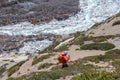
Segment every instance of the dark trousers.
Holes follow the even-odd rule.
[[[68,64],[62,64],[62,68],[64,68],[68,67]]]

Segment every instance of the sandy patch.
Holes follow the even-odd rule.
[[[115,18],[109,22],[107,24],[107,22],[98,26],[97,28],[88,30],[87,34],[94,36],[102,36],[105,35],[103,36],[108,35],[115,35],[120,34],[120,25],[112,26],[112,24],[116,21],[120,20],[120,17],[116,17],[118,18]],[[92,33],[92,34],[91,35],[91,33]]]

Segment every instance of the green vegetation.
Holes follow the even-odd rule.
[[[84,41],[88,41],[92,40],[93,37],[86,36],[82,36],[77,38],[73,41],[73,43],[71,44],[80,45],[84,44]]]
[[[63,69],[59,68],[57,69],[53,69],[53,70],[48,72],[44,72],[36,73],[29,77],[27,80],[41,80],[39,79],[44,80],[51,80],[60,79],[58,78],[63,77],[69,75],[75,75],[80,72],[84,72],[86,70],[91,69],[94,67],[91,65],[85,65],[75,64],[77,65],[73,64],[75,65],[70,65],[70,67]]]
[[[118,49],[113,49],[115,50],[111,50],[107,52],[105,53],[107,54],[119,54],[120,56],[120,50]]]
[[[102,61],[112,61],[110,60],[114,61],[111,63],[115,68],[116,66],[116,71],[115,71],[111,73],[103,71],[104,72],[93,71],[95,70],[85,72],[81,75],[76,76],[71,79],[72,80],[118,80],[116,79],[120,78],[120,50],[116,49],[115,50],[111,50],[106,52],[105,55],[101,55],[97,56],[87,57],[82,60],[87,61],[97,62]]]
[[[99,61],[106,61],[106,55],[100,55],[96,56],[92,56],[84,58],[85,61],[91,61],[92,62],[99,63]]]
[[[116,72],[119,73],[120,76],[120,66],[116,68]],[[119,76],[119,78],[120,78],[120,77]]]
[[[102,42],[107,41],[107,39],[101,36],[99,37],[95,37],[91,40],[94,42]]]
[[[109,50],[114,48],[116,46],[114,44],[110,43],[93,43],[89,44],[86,44],[81,46],[80,48],[84,50]]]
[[[85,36],[84,32],[77,32],[73,34],[75,38],[82,36]]]
[[[80,45],[84,44],[83,36],[84,38],[85,36],[85,34],[81,32],[78,32],[74,33],[74,35],[75,39],[73,40],[71,44]]]
[[[54,54],[46,54],[48,55],[44,55],[40,57],[34,57],[33,62],[32,60],[32,65],[34,65],[44,60],[44,59],[51,58],[49,57],[56,55]]]
[[[94,29],[103,23],[105,22],[99,22],[101,23],[97,23],[92,26],[93,30]]]
[[[52,65],[54,64],[51,63],[43,63],[45,64],[41,64],[38,68],[39,69],[48,68]]]
[[[120,68],[119,64],[116,64],[119,62],[112,62],[112,64],[116,66],[116,71],[112,73],[104,72],[95,72],[95,70],[99,69],[99,67],[88,64],[89,65],[84,65],[85,62],[90,61],[94,62],[98,61],[96,62],[103,61],[111,61],[120,60],[120,54],[118,54],[120,50],[114,49],[116,50],[111,50],[106,52],[105,55],[101,55],[97,56],[87,57],[83,59],[80,59],[76,61],[72,62],[69,63],[69,67],[67,68],[61,69],[61,65],[60,67],[59,65],[51,69],[53,70],[46,72],[47,71],[43,72],[33,73],[23,78],[20,77],[15,79],[11,78],[13,79],[7,79],[10,80],[55,80],[60,78],[63,77],[70,75],[76,76],[74,75],[83,74],[72,78],[72,80],[116,80],[114,79],[120,78]]]
[[[99,72],[94,70],[85,72],[81,75],[76,76],[71,79],[72,80],[118,80],[116,79],[120,78],[120,66],[117,66],[116,70],[115,71],[110,73],[111,72],[107,72],[105,71]]]
[[[120,20],[117,21],[112,24],[113,25],[111,26],[120,25]]]
[[[84,58],[84,60],[91,61],[92,62],[99,63],[99,61],[105,61],[103,62],[108,61],[118,59],[120,58],[120,55],[108,54],[104,54],[106,55],[93,56]]]
[[[61,66],[54,67],[52,70],[47,72],[48,71],[43,72],[33,73],[28,76],[25,77],[27,78],[22,79],[18,79],[20,78],[22,77],[20,77],[16,79],[10,79],[13,80],[55,80],[68,75],[75,75],[79,73],[82,73],[88,70],[94,69],[96,68],[92,65],[83,65],[82,61],[81,60],[77,60],[79,61],[73,62],[70,63],[68,68],[66,68],[62,69]]]
[[[39,54],[46,53],[48,52],[49,53],[53,52],[55,47],[59,44],[61,43],[58,41],[56,41],[51,44],[53,45],[51,45],[44,50],[39,52]]]
[[[2,67],[0,67],[0,77],[6,70],[6,69]]]
[[[108,36],[103,36],[91,37],[91,40],[94,42],[101,42],[108,41],[106,40],[112,38],[112,39],[116,37],[118,37],[118,35],[106,35]]]
[[[103,71],[103,72],[92,71],[88,71],[82,74],[83,75],[73,77],[71,80],[116,80],[118,76],[119,78],[120,76],[120,75],[116,73],[111,73]]]
[[[119,67],[120,65],[120,60],[116,60],[112,62],[112,65],[115,67]]]
[[[33,73],[31,74],[26,76],[15,78],[10,78],[7,80],[55,80],[60,78],[63,77],[70,75],[74,75],[72,76],[79,74],[79,73],[83,73],[82,75],[76,76],[71,79],[74,80],[114,80],[118,78],[120,78],[120,69],[119,65],[120,66],[118,58],[119,60],[120,58],[120,50],[116,49],[115,50],[111,50],[106,52],[105,55],[101,55],[97,56],[87,57],[83,59],[78,60],[74,62],[70,62],[69,65],[69,67],[64,69],[61,69],[61,66],[54,67],[52,70],[47,72],[48,71]],[[94,70],[96,70],[99,68],[92,65],[84,65],[82,64],[88,61],[96,62],[103,61],[111,61],[109,60],[113,60],[112,65],[116,66],[117,70],[116,68],[116,72],[110,73],[103,71],[105,72],[98,72]],[[38,62],[43,60],[49,57],[50,54],[46,55],[44,55],[39,58],[35,57],[37,58],[33,58],[35,59],[35,64],[39,63]],[[44,64],[40,65],[38,69],[47,68],[53,64],[47,63]],[[46,56],[47,56],[46,58],[45,56]],[[118,61],[115,61],[116,60]],[[91,71],[92,70],[94,71]]]
[[[81,32],[78,32],[74,34],[75,38],[73,42],[72,43],[72,44],[79,45],[83,45],[85,41],[92,41],[98,43],[96,42],[101,42],[108,41],[106,40],[112,38],[112,39],[116,37],[119,37],[119,35],[113,35],[99,36],[95,37],[89,36],[85,36],[85,34]]]
[[[11,77],[6,80],[18,80],[16,79]]]
[[[23,75],[23,76],[15,78],[10,77],[6,80],[25,80],[26,79],[26,75]]]
[[[18,63],[9,69],[8,69],[7,73],[8,71],[8,76],[10,76],[18,70],[19,70],[20,66],[24,63],[26,62],[24,61],[22,61]]]
[[[101,36],[93,37],[92,40],[94,42],[100,42],[107,41],[107,39],[114,38],[118,36],[116,35],[117,36],[113,35],[108,35],[106,36]]]
[[[31,74],[33,75],[31,76],[26,80],[34,80],[32,79],[39,80],[39,79],[46,80],[54,80],[59,78],[62,77],[69,75],[77,75],[79,73],[83,73],[87,71],[96,69],[98,67],[95,67],[91,65],[84,65],[82,64],[88,61],[94,61],[92,62],[99,61],[97,62],[102,61],[108,61],[113,60],[120,59],[120,55],[119,54],[115,54],[113,53],[118,53],[119,50],[111,50],[107,52],[106,51],[105,55],[102,55],[90,57],[85,58],[81,60],[76,60],[78,61],[72,62],[70,63],[68,68],[62,69],[61,70],[61,66],[54,67],[52,70],[52,71],[47,72],[43,72]],[[103,78],[103,80],[111,78],[109,79],[111,79],[114,78],[112,79],[116,78],[116,80],[119,76],[120,78],[120,76],[116,74],[115,76],[109,77],[111,74],[112,73],[101,73],[103,74],[99,73],[96,73],[96,76],[100,76],[100,75],[104,77],[105,76],[109,76],[104,78],[106,79]],[[120,70],[119,68],[116,70],[120,72]],[[100,79],[97,80],[101,80],[101,76]],[[118,65],[117,67],[119,67]],[[94,80],[94,76],[93,79]],[[84,78],[83,80],[85,80]]]
[[[120,17],[120,12],[116,14],[116,17]]]
[[[75,41],[71,44],[80,45],[84,44],[84,40],[81,38],[75,40],[73,40]]]
[[[59,48],[59,49],[53,51],[59,52],[63,51],[68,50],[68,46],[66,45],[64,45]]]
[[[88,61],[90,61],[98,63],[100,61],[108,61],[113,60],[113,61],[117,59],[120,59],[120,54],[117,53],[120,53],[120,50],[116,49],[115,50],[111,50],[106,52],[105,55],[92,56],[84,58],[83,60]]]

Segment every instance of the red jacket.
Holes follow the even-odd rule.
[[[65,64],[71,59],[66,55],[63,53],[65,52],[62,53],[58,56],[62,56],[60,57],[62,58],[58,59],[60,63]]]

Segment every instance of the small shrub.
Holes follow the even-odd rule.
[[[78,36],[74,39],[73,44],[78,45],[83,45],[84,43],[84,41],[90,41],[90,40],[97,43],[98,42],[102,42],[107,41],[107,39],[118,37],[120,36],[116,35],[117,36],[113,35],[101,36],[94,37],[90,36],[80,35],[80,33],[76,33],[75,37],[76,36]]]
[[[120,67],[119,65],[116,69],[116,72],[119,73],[119,77],[120,75]]]
[[[81,45],[84,44],[84,40],[81,38],[74,40],[73,44],[77,45]]]
[[[76,51],[81,49],[78,48],[74,50],[76,50]]]
[[[119,67],[120,65],[120,60],[116,60],[112,62],[112,65],[115,67]]]
[[[83,65],[81,61],[82,60],[79,60],[75,62],[70,62],[69,67],[62,69],[61,70],[61,65],[59,65],[50,70],[51,71],[37,72],[33,73],[27,76],[26,77],[26,78],[20,80],[51,80],[61,79],[59,78],[64,77],[68,75],[76,75],[78,73],[82,73],[88,70],[94,69],[96,68],[92,65]],[[15,80],[19,80],[20,79],[13,79]]]
[[[75,39],[76,38],[80,36],[84,36],[86,35],[81,32],[77,32],[75,33],[74,34]]]
[[[107,41],[107,38],[104,36],[101,36],[97,37],[93,37],[92,41],[95,42],[100,42]]]
[[[69,75],[74,75],[80,72],[81,70],[81,72],[84,71],[88,70],[89,69],[93,68],[93,66],[87,65],[89,66],[85,65],[77,64],[78,65],[72,64],[74,65],[71,65],[67,68],[62,69],[60,68],[52,70],[48,72],[41,72],[32,74],[32,76],[31,76],[26,80],[53,80],[60,79],[62,77]]]
[[[6,80],[15,80],[15,79],[11,77]]]
[[[111,50],[106,52],[105,54],[108,56],[109,56],[109,58],[113,59],[111,60],[119,59],[120,57],[120,50],[118,49],[114,49],[116,50]]]
[[[84,43],[84,41],[88,41],[92,39],[93,37],[86,36],[82,36],[80,37],[75,39],[73,43],[73,44],[78,45],[83,45]]]
[[[108,39],[102,38],[97,38],[95,39],[94,37],[93,42],[102,42],[107,40]]]
[[[0,76],[7,70],[5,68],[1,68],[0,66]]]
[[[89,44],[86,44],[80,47],[81,49],[86,50],[109,50],[114,48],[116,46],[114,44],[108,43],[93,43]]]
[[[47,68],[51,66],[52,65],[54,64],[50,63],[43,63],[45,64],[41,64],[38,68],[39,69]]]
[[[114,80],[116,78],[114,78],[112,73],[104,72],[106,71],[100,72],[92,71],[88,71],[82,74],[83,75],[73,77],[71,80]]]
[[[116,14],[116,17],[120,17],[120,12]]]
[[[58,41],[54,41],[56,42],[52,42],[54,43],[48,47],[44,50],[39,52],[39,54],[45,53],[46,52],[50,52],[48,53],[52,52],[57,45],[61,43]]]
[[[8,69],[7,73],[8,71],[8,76],[10,76],[18,70],[19,70],[20,66],[24,63],[26,62],[24,61],[22,61],[18,63],[9,69]]]
[[[64,45],[59,48],[59,49],[53,51],[61,52],[62,51],[68,50],[68,46],[66,45]]]
[[[59,78],[72,75],[76,75],[80,73],[84,73],[83,74],[72,78],[72,80],[117,80],[115,79],[120,78],[120,69],[118,65],[118,67],[116,71],[116,72],[111,73],[105,72],[97,72],[93,70],[97,69],[99,68],[92,65],[84,65],[83,63],[87,62],[86,61],[86,60],[88,61],[92,59],[94,60],[92,61],[94,61],[98,60],[96,61],[103,60],[101,61],[108,60],[110,61],[112,59],[120,59],[120,55],[119,57],[115,57],[119,55],[114,54],[104,54],[106,55],[101,55],[97,56],[89,57],[89,59],[84,60],[86,59],[84,59],[80,60],[82,59],[72,62],[69,63],[69,67],[64,69],[61,69],[61,66],[59,65],[53,68],[49,71],[41,72],[36,72],[29,75],[23,78],[19,78],[11,79],[12,80],[52,80],[61,79]]]
[[[32,62],[32,65],[34,65],[44,60],[45,59],[50,58],[50,57],[55,55],[53,54],[46,54],[48,55],[44,55],[40,57],[35,57]]]
[[[104,61],[105,57],[105,55],[99,55],[97,56],[92,56],[84,58],[84,60],[91,61],[92,62],[99,63],[99,61]]]
[[[108,54],[119,54],[120,56],[120,50],[118,49],[114,49],[116,50],[111,50],[105,53]]]
[[[93,37],[92,40],[94,42],[99,42],[108,41],[106,40],[112,38],[112,39],[116,37],[120,37],[117,35],[107,35],[105,36],[101,36]]]
[[[111,25],[113,26],[118,25],[120,25],[120,20],[115,22]]]
[[[93,29],[97,28],[97,27],[103,23],[104,22],[99,22],[101,23],[97,23],[92,26]]]
[[[107,35],[105,36],[101,36],[93,37],[89,38],[94,42],[103,42],[108,40],[106,39],[114,38],[118,36],[112,35]]]
[[[6,80],[26,80],[26,76],[24,74],[23,76],[15,78],[10,77]]]
[[[115,54],[115,51],[118,52],[118,50],[112,50],[108,51],[104,54],[106,55],[102,55],[94,56],[86,57],[82,60],[95,62],[98,63],[100,61],[108,61],[113,60],[113,61],[117,59],[120,59],[120,54]],[[116,63],[115,61],[114,65]]]

